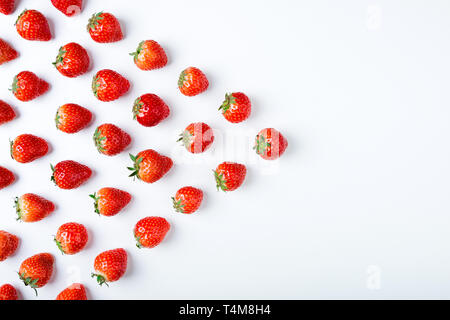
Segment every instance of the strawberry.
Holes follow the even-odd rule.
[[[13,120],[16,116],[16,114],[14,110],[10,105],[5,102],[1,100],[0,101],[0,125]]]
[[[173,165],[173,161],[168,157],[162,155],[155,151],[151,149],[147,149],[137,154],[137,156],[129,155],[134,164],[134,167],[128,167],[129,170],[133,171],[130,175],[130,177],[136,177],[141,180],[148,183],[154,183],[160,179],[170,170]]]
[[[21,280],[24,282],[25,286],[29,286],[35,290],[37,296],[37,288],[40,288],[46,285],[52,276],[53,272],[54,257],[49,253],[40,253],[28,258],[22,262],[18,273]]]
[[[7,15],[11,14],[14,10],[15,4],[15,0],[0,0],[0,13]]]
[[[96,130],[94,134],[93,139],[99,153],[109,156],[117,155],[123,151],[131,143],[131,139],[130,135],[118,127],[112,124],[101,124]]]
[[[179,89],[181,93],[187,96],[194,96],[199,94],[207,90],[209,84],[208,80],[202,71],[194,67],[190,67],[181,72],[179,77],[178,84]]]
[[[97,273],[96,274],[92,273],[91,276],[96,278],[99,285],[106,284],[108,287],[108,282],[113,282],[119,280],[123,276],[126,271],[127,267],[127,254],[125,250],[121,248],[118,249],[110,250],[103,252],[96,257],[94,263],[94,268]]]
[[[186,129],[180,135],[178,142],[181,141],[187,150],[192,153],[201,153],[208,149],[213,142],[214,138],[213,130],[205,123],[200,122],[198,123],[192,123],[186,127]]]
[[[11,147],[10,152],[13,159],[20,163],[28,163],[33,161],[44,156],[48,153],[48,143],[43,139],[39,137],[29,134],[22,134],[15,138],[11,143]]]
[[[82,0],[51,0],[51,1],[55,8],[62,12],[64,14],[69,17],[76,15],[80,13],[82,8]]]
[[[60,226],[54,239],[55,242],[59,250],[64,254],[72,255],[77,253],[81,251],[85,247],[88,240],[88,234],[86,228],[82,224],[76,223],[70,222],[72,223],[66,223]]]
[[[127,192],[119,189],[106,187],[108,188],[102,188],[98,192],[89,196],[95,200],[94,205],[96,213],[106,216],[113,216],[119,213],[122,209],[128,205],[132,198],[132,196]]]
[[[218,166],[214,172],[214,174],[216,181],[217,190],[221,189],[223,191],[231,191],[235,190],[242,185],[245,179],[246,175],[246,167],[241,164],[230,162],[223,162]]]
[[[137,244],[136,244],[138,248],[153,248],[160,244],[164,239],[167,233],[170,229],[170,225],[168,221],[161,217],[147,217],[138,221],[134,229],[134,234]]]
[[[241,122],[245,120],[250,116],[251,112],[251,103],[249,98],[243,93],[238,92],[236,93],[226,94],[225,99],[219,110],[221,110],[223,115],[229,122],[233,123],[237,123]]]
[[[60,293],[58,295],[55,300],[87,300],[86,291],[85,287],[81,284],[77,283],[74,283],[68,287]]]
[[[161,98],[154,94],[145,94],[135,100],[133,108],[133,119],[137,120],[140,124],[146,127],[151,127],[155,126],[165,119],[170,115],[170,109],[166,104]]]
[[[56,60],[53,64],[61,74],[65,76],[70,78],[77,77],[87,72],[90,64],[90,59],[88,54],[86,50],[80,45],[76,43],[72,42],[60,47]]]
[[[23,38],[27,40],[38,41],[48,41],[52,38],[48,22],[43,14],[36,10],[24,10],[19,16],[15,24],[18,34]]]
[[[202,190],[189,186],[179,189],[174,197],[172,197],[173,202],[173,206],[176,211],[182,213],[189,214],[193,213],[198,210],[202,202],[203,198],[203,194]]]
[[[50,214],[55,210],[55,205],[50,201],[42,197],[31,193],[22,195],[21,197],[16,197],[15,201],[15,205],[17,216],[17,220],[20,220],[24,222],[36,222],[42,220]]]
[[[5,41],[1,39],[0,40],[0,65],[2,65],[4,63],[8,62],[17,58],[18,56],[18,52],[13,48]],[[0,1],[0,7],[1,5],[1,0]]]
[[[123,39],[123,35],[120,24],[114,15],[107,13],[100,12],[95,14],[91,17],[87,26],[87,29],[92,39],[97,42],[102,43],[108,43],[115,42],[119,41]]]
[[[18,300],[18,295],[16,290],[13,286],[9,284],[5,284],[5,285],[0,286],[0,300]],[[1,0],[0,0],[0,2],[1,4]]]
[[[73,189],[77,188],[87,181],[91,177],[92,173],[91,169],[84,165],[74,161],[67,160],[58,163],[55,167],[51,166],[53,173],[51,179],[59,188],[64,189]]]
[[[0,166],[0,190],[10,185],[15,182],[15,177],[13,173],[7,169],[3,167]]]
[[[139,43],[137,51],[129,54],[134,57],[134,62],[139,69],[144,70],[152,70],[161,68],[166,66],[168,60],[164,49],[160,46],[158,42],[151,40],[147,40]]]
[[[273,128],[266,128],[259,132],[255,139],[255,144],[253,148],[263,159],[269,160],[273,160],[279,158],[285,151],[288,145],[288,143],[284,136],[278,131]]]
[[[101,101],[107,102],[116,100],[129,91],[130,85],[129,81],[118,73],[113,70],[105,69],[97,72],[93,79],[92,84],[92,89],[95,96]]]
[[[47,92],[49,88],[49,84],[45,81],[37,77],[34,73],[27,71],[23,71],[16,75],[13,81],[11,90],[15,97],[21,101],[26,102],[34,99]]]
[[[16,236],[12,234],[2,230],[0,230],[0,261],[3,261],[13,254],[14,254],[18,247],[19,243],[19,238]]]
[[[88,126],[92,119],[92,113],[87,109],[80,106],[76,104],[66,104],[58,108],[55,118],[56,127],[61,131],[70,134],[75,133],[80,131],[84,128]]]

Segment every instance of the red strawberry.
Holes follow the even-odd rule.
[[[106,284],[108,287],[108,282],[113,282],[119,280],[123,275],[126,271],[127,267],[127,254],[125,250],[121,248],[117,249],[109,250],[102,253],[97,256],[94,263],[94,268],[97,274],[92,273],[92,277],[97,278],[98,285]]]
[[[53,272],[54,257],[49,253],[40,253],[24,260],[21,265],[18,273],[21,280],[24,282],[25,286],[29,286],[35,290],[37,296],[37,288],[41,288],[47,284],[51,277]]]
[[[15,0],[0,0],[0,13],[7,15],[11,14],[14,10],[15,4]]]
[[[136,244],[138,248],[153,248],[160,244],[164,239],[167,233],[170,229],[170,225],[168,221],[161,217],[147,217],[138,221],[134,229],[134,234],[137,244]]]
[[[133,119],[137,120],[140,124],[146,127],[151,127],[155,126],[165,119],[170,115],[170,109],[166,104],[161,98],[154,94],[145,94],[135,100],[133,108]]]
[[[208,80],[202,71],[194,67],[190,67],[181,72],[178,82],[178,86],[181,93],[187,96],[194,96],[199,94],[207,90],[209,84]]]
[[[273,160],[279,158],[285,151],[288,145],[288,142],[285,138],[280,132],[275,129],[271,128],[266,128],[259,132],[255,139],[255,144],[253,148],[263,159],[269,160]]]
[[[0,230],[0,261],[3,261],[13,254],[14,254],[18,247],[19,243],[19,238],[16,236],[12,234],[2,230]]]
[[[93,79],[92,85],[92,89],[95,96],[101,101],[107,102],[116,100],[129,91],[130,85],[129,81],[118,73],[112,70],[105,69],[97,72]]]
[[[52,3],[54,6],[56,8],[64,14],[69,17],[76,15],[80,13],[82,8],[82,0],[52,0]]]
[[[16,22],[16,28],[19,35],[23,38],[27,40],[40,41],[48,41],[52,38],[50,31],[49,25],[47,20],[43,14],[36,10],[24,10],[19,16]]]
[[[168,157],[162,155],[152,149],[148,149],[141,152],[134,156],[130,154],[130,157],[134,164],[134,167],[128,167],[129,170],[133,171],[130,175],[130,177],[136,177],[141,180],[148,183],[154,183],[160,179],[170,170],[173,165],[173,161]]]
[[[34,73],[28,71],[24,71],[15,76],[13,81],[11,90],[14,95],[21,101],[26,102],[34,99],[47,92],[49,88],[49,84],[45,81],[37,77]]]
[[[15,138],[11,143],[11,157],[15,160],[20,163],[28,163],[33,161],[46,155],[48,151],[48,146],[47,141],[39,137],[29,134],[23,134]]]
[[[18,52],[13,48],[5,41],[1,39],[0,40],[0,65],[2,65],[4,63],[8,62],[17,58],[18,56]],[[0,1],[0,7],[1,5],[1,0]]]
[[[251,103],[249,98],[243,93],[238,92],[225,95],[225,100],[219,109],[221,110],[223,115],[229,122],[233,123],[237,123],[241,122],[245,120],[250,116],[251,112]]]
[[[90,59],[88,54],[86,50],[80,45],[76,43],[72,42],[60,47],[56,60],[53,64],[61,74],[65,76],[70,78],[77,77],[87,72],[90,64]]]
[[[59,108],[56,114],[55,121],[57,129],[70,134],[78,132],[84,128],[88,126],[92,119],[92,113],[87,109],[80,106],[76,104],[65,104]]]
[[[179,189],[174,197],[172,197],[173,202],[173,206],[176,211],[181,213],[190,214],[198,210],[202,202],[203,198],[203,194],[202,190],[189,186]]]
[[[128,192],[113,188],[106,187],[108,188],[102,188],[98,192],[89,196],[95,200],[94,205],[96,213],[106,216],[113,216],[119,213],[122,209],[128,205],[132,198]]]
[[[0,125],[13,120],[16,116],[16,114],[14,110],[10,105],[5,102],[1,100],[0,101]]]
[[[15,177],[13,173],[7,169],[3,167],[0,166],[0,190],[10,185],[15,181]]]
[[[85,246],[88,240],[88,234],[86,228],[81,224],[75,223],[66,223],[60,226],[54,239],[55,242],[60,251],[64,254],[72,255],[77,253],[81,251]]]
[[[56,300],[87,300],[86,291],[85,287],[81,284],[77,283],[74,283],[58,294]]]
[[[92,173],[91,169],[84,165],[74,161],[67,160],[58,163],[55,167],[51,166],[53,173],[51,179],[56,185],[62,189],[73,189],[77,188],[87,181],[91,177]]]
[[[184,146],[189,152],[194,153],[201,153],[208,149],[213,142],[214,138],[213,130],[205,123],[200,122],[198,123],[192,123],[186,127],[186,129],[181,133],[178,141],[182,141]]]
[[[134,62],[139,69],[144,70],[151,70],[160,68],[164,67],[167,63],[167,57],[165,52],[163,48],[156,41],[152,40],[141,41],[136,51],[129,54],[134,57]]]
[[[5,285],[0,286],[0,300],[18,300],[18,295],[16,290],[13,286],[9,284],[5,284]]]
[[[246,167],[241,164],[229,162],[223,162],[218,166],[214,172],[214,174],[216,181],[217,190],[221,189],[223,191],[231,191],[235,190],[242,185],[245,179],[246,173]]]
[[[17,216],[18,214],[17,220],[20,220],[24,222],[36,222],[42,220],[50,214],[55,210],[55,205],[50,201],[42,197],[31,193],[22,195],[21,197],[15,199],[15,205]]]
[[[94,134],[93,139],[99,153],[110,156],[116,155],[122,152],[131,143],[131,139],[130,135],[118,127],[112,124],[101,124],[96,130]]]
[[[90,19],[88,24],[87,29],[92,39],[97,42],[102,43],[108,43],[115,42],[119,41],[123,39],[123,34],[119,22],[113,14],[100,12],[93,15]]]

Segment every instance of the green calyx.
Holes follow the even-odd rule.
[[[179,136],[181,137],[176,141],[178,142],[182,141],[182,142],[186,149],[190,150],[191,145],[193,142],[193,137],[189,131],[187,130],[183,131]]]
[[[93,139],[97,149],[100,152],[98,153],[103,153],[106,151],[104,147],[103,148],[103,143],[107,138],[101,135],[101,133],[99,129],[97,128],[93,136]]]
[[[63,64],[63,60],[66,53],[66,51],[62,48],[64,47],[60,47],[59,52],[56,58],[56,61],[52,63],[55,67],[58,67]]]
[[[30,277],[26,277],[26,276],[25,272],[21,274],[18,271],[19,278],[24,282],[25,286],[29,286],[34,289],[36,296],[38,296],[38,294],[36,288],[38,288],[37,283],[39,280],[39,278],[35,279],[34,279]]]
[[[215,179],[216,180],[216,184],[217,190],[227,191],[228,189],[228,187],[226,185],[227,182],[225,178],[222,174],[217,173],[217,171],[213,170]]]
[[[137,176],[137,178],[140,179],[139,175],[140,165],[143,160],[143,158],[141,157],[134,156],[131,154],[129,154],[130,158],[133,162],[134,167],[127,167],[128,171],[129,170],[133,172],[129,175],[129,177],[133,177],[134,180]]]
[[[104,19],[103,14],[103,12],[98,12],[100,13],[93,14],[91,18],[90,18],[87,26],[87,30],[88,32],[91,30],[95,30],[95,29],[100,23],[100,21]]]
[[[18,79],[16,75],[13,80],[13,82],[10,89],[9,90],[13,93],[15,94],[17,92],[18,86]]]
[[[223,114],[224,113],[229,109],[232,104],[235,104],[235,99],[233,95],[228,93],[225,95],[225,99],[221,106],[220,106],[218,110],[221,110]]]
[[[92,90],[96,98],[97,97],[98,99],[98,90],[100,86],[99,81],[98,83],[99,78],[95,76],[93,77],[92,86]]]
[[[140,241],[141,237],[139,237],[135,235],[136,245],[137,248],[142,249],[143,247]]]
[[[10,140],[10,155],[13,160],[14,160],[13,152],[13,148],[14,142],[13,140]]]
[[[97,197],[96,193],[95,193],[88,196],[92,198],[93,200],[94,198],[94,204],[95,212],[100,215],[100,212],[98,206],[98,202],[100,199],[100,197]]]
[[[260,135],[258,135],[255,140],[255,144],[253,148],[256,152],[258,154],[264,154],[269,146],[270,148],[270,143],[267,142],[264,136]]]
[[[174,208],[176,212],[185,213],[184,208],[184,207],[186,205],[182,204],[182,200],[178,200],[178,201],[174,198],[176,197],[172,197],[173,203],[173,208]]]
[[[18,17],[14,25],[18,25],[17,24],[22,17],[28,10],[29,9],[26,9],[23,11],[22,12]]]
[[[186,72],[184,71],[182,71],[179,77],[178,83],[178,87],[180,88],[183,87],[186,74]]]
[[[59,126],[61,123],[60,121],[59,108],[55,116],[55,124],[57,129],[59,130]]]
[[[50,179],[51,181],[55,183],[56,186],[56,182],[54,174],[55,170],[54,166],[51,164],[50,165],[52,171],[52,175]]]
[[[94,278],[96,278],[98,284],[101,286],[104,284],[109,287],[109,286],[105,277],[101,275],[97,274],[91,273],[91,277]]]
[[[133,118],[135,121],[138,115],[139,115],[140,111],[144,104],[141,100],[141,98],[137,98],[134,103],[133,108]]]
[[[65,255],[65,251],[63,250],[61,242],[56,239],[56,237],[54,237],[54,240],[59,250],[60,250],[63,255]]]
[[[145,41],[141,41],[143,42],[140,42],[135,52],[130,53],[130,55],[134,57],[134,61],[136,62],[138,58],[138,57],[142,50],[142,46],[144,45]]]
[[[14,201],[14,208],[16,209],[17,219],[16,219],[17,221],[22,220],[22,214],[19,202],[19,198],[17,196]]]

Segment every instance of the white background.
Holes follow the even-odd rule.
[[[88,0],[80,17],[66,18],[47,1],[21,0],[13,16],[0,16],[0,36],[10,42],[20,53],[20,58],[0,67],[0,98],[16,107],[19,119],[0,127],[0,163],[16,173],[19,181],[0,192],[0,228],[16,234],[23,240],[16,254],[0,264],[0,283],[14,283],[24,299],[35,299],[33,291],[21,285],[15,273],[24,259],[39,252],[52,252],[56,259],[53,280],[39,291],[39,299],[52,299],[69,284],[78,280],[88,288],[90,299],[163,299],[420,298],[450,298],[450,150],[449,145],[450,3],[446,1],[372,1],[364,0],[328,1],[154,0],[150,1]],[[149,147],[172,157],[176,165],[163,180],[150,185],[127,178],[128,152],[137,153]],[[130,256],[127,274],[117,282],[101,289],[90,276],[95,256],[106,249],[124,247]],[[90,73],[75,79],[64,78],[52,66],[59,47],[73,40],[86,47],[93,61]],[[133,85],[128,95],[114,102],[104,104],[95,99],[90,89],[92,75],[101,68],[112,68],[127,77]],[[91,139],[96,126],[106,122],[115,123],[130,133],[134,140],[128,151],[112,159],[98,154]],[[79,161],[95,169],[95,176],[87,184],[73,191],[60,190],[51,183],[49,164],[68,159]],[[132,120],[131,110],[134,99],[145,92],[159,94],[171,108],[171,116],[155,128],[144,128]],[[31,224],[15,222],[13,197],[28,192],[38,193],[57,203],[57,210],[43,221]],[[154,215],[166,217],[173,226],[165,241],[156,249],[137,250],[131,231],[140,218]],[[18,164],[9,158],[9,139],[23,133],[32,133],[48,139],[53,149],[49,155],[30,164]],[[49,42],[29,42],[18,36],[13,25],[17,16],[24,8],[41,10],[50,21],[54,38]],[[123,188],[133,194],[134,200],[124,212],[112,218],[96,216],[89,194],[105,186]],[[54,117],[57,107],[72,101],[93,110],[95,122],[87,129],[73,136],[56,131]],[[74,256],[61,256],[51,238],[59,226],[69,220],[85,224],[91,237],[87,249]],[[192,156],[174,141],[183,128],[193,121],[205,121],[216,131],[215,147],[203,154]],[[286,154],[278,161],[269,163],[254,155],[250,143],[260,128],[276,127],[290,140]],[[89,17],[102,9],[119,17],[126,39],[114,44],[93,43],[85,29]],[[15,74],[28,69],[52,84],[50,92],[32,102],[20,103],[8,90]],[[211,169],[226,159],[248,164],[248,175],[243,187],[229,194],[216,192]],[[144,72],[136,68],[129,55],[143,39],[155,39],[167,50],[169,66],[157,71]],[[217,111],[226,91],[244,91],[253,101],[253,113],[249,121],[236,125],[226,122]],[[172,212],[170,196],[184,185],[194,185],[205,190],[205,202],[195,215],[183,215]],[[190,65],[203,69],[212,84],[206,93],[191,99],[178,93],[177,82],[180,71]]]

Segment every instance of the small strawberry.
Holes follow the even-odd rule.
[[[22,195],[21,197],[16,197],[15,201],[15,205],[17,216],[17,220],[25,222],[36,222],[42,220],[50,214],[55,210],[55,205],[50,201],[42,197],[31,193]]]
[[[48,153],[48,143],[43,139],[39,137],[29,134],[22,134],[15,138],[11,143],[11,147],[10,152],[13,159],[20,163],[28,163],[33,161],[44,156]]]
[[[219,110],[221,110],[223,115],[229,122],[233,123],[237,123],[241,122],[245,120],[250,116],[251,112],[251,103],[249,98],[243,93],[238,92],[236,93],[226,94],[225,99]]]
[[[85,287],[81,284],[77,283],[74,283],[68,287],[60,293],[58,295],[55,300],[87,300],[86,291]]]
[[[0,261],[3,261],[13,254],[14,254],[18,247],[19,243],[19,238],[16,236],[12,234],[2,230],[0,230]]]
[[[163,48],[159,44],[159,43],[153,40],[148,40],[140,42],[137,51],[129,54],[134,57],[134,62],[139,69],[144,70],[152,70],[161,68],[166,66],[168,60],[165,52]]]
[[[0,190],[10,185],[15,182],[15,177],[13,173],[7,169],[3,167],[0,166]]]
[[[19,16],[15,24],[18,34],[23,38],[27,40],[38,41],[48,41],[52,38],[49,25],[47,20],[43,14],[36,10],[24,10]]]
[[[37,77],[34,73],[27,71],[23,71],[16,75],[13,81],[11,90],[15,97],[21,101],[26,102],[34,99],[47,92],[49,88],[49,84],[45,81]]]
[[[113,156],[118,154],[125,150],[127,146],[131,143],[131,139],[130,135],[118,127],[112,124],[101,124],[96,130],[94,134],[93,139],[99,153],[109,156]]]
[[[160,244],[164,239],[167,233],[170,229],[170,225],[168,221],[161,217],[147,217],[138,221],[134,229],[134,234],[137,244],[136,244],[138,248],[153,248]]]
[[[170,109],[166,104],[161,98],[154,94],[145,94],[135,100],[133,108],[133,119],[137,120],[140,124],[146,127],[151,127],[155,126],[161,122],[165,119],[170,115]]]
[[[0,40],[0,65],[15,59],[18,57],[18,52],[5,41],[1,39]],[[0,1],[0,7],[1,5],[1,0]]]
[[[172,197],[173,202],[173,206],[176,211],[182,213],[189,214],[193,213],[198,210],[202,202],[203,198],[203,194],[202,190],[189,186],[179,189],[174,197]]]
[[[14,10],[15,6],[15,0],[0,0],[0,13],[7,15],[11,14]]]
[[[173,165],[173,161],[168,157],[162,155],[152,149],[148,149],[141,152],[134,156],[130,154],[130,157],[134,164],[134,167],[128,167],[129,170],[133,171],[130,175],[130,177],[136,177],[141,180],[148,183],[154,183],[160,179],[170,170]]]
[[[52,276],[53,272],[54,257],[49,253],[41,253],[30,257],[23,261],[18,272],[20,279],[24,282],[25,286],[29,286],[35,290],[37,296],[37,288],[40,288],[46,285]]]
[[[186,127],[186,129],[180,135],[178,142],[181,141],[187,150],[192,153],[201,153],[207,150],[214,141],[214,137],[213,130],[205,123],[200,122],[198,123],[192,123]]]
[[[108,282],[113,282],[119,280],[123,276],[126,271],[127,267],[127,254],[125,250],[121,248],[118,249],[110,250],[103,252],[96,257],[94,263],[94,268],[97,273],[96,274],[92,273],[92,277],[96,278],[98,283],[100,286],[104,284],[108,286]]]
[[[70,78],[77,77],[87,72],[90,64],[90,59],[88,54],[86,50],[80,45],[76,43],[72,42],[60,47],[56,60],[53,64],[61,74],[65,76]]]
[[[97,72],[93,79],[92,84],[92,89],[95,96],[101,101],[106,102],[113,101],[119,98],[128,92],[130,85],[129,81],[118,73],[113,70],[105,69]]]
[[[18,295],[16,290],[13,286],[9,284],[5,284],[5,285],[0,286],[0,300],[18,300]],[[0,2],[1,4],[1,0],[0,0]]]
[[[82,0],[51,0],[51,1],[55,8],[62,12],[65,15],[69,17],[76,15],[80,13],[82,8]]]
[[[207,90],[209,84],[208,80],[202,71],[194,67],[190,67],[181,72],[179,77],[178,84],[179,89],[181,93],[187,96],[194,96],[199,94]]]
[[[51,179],[59,188],[64,189],[73,189],[77,188],[87,181],[91,177],[92,173],[91,169],[84,165],[74,161],[67,160],[58,163],[55,167],[51,166],[53,173]]]
[[[275,129],[271,128],[266,128],[259,132],[255,139],[255,144],[253,148],[263,159],[269,160],[273,160],[279,158],[285,151],[288,145],[288,142],[285,138],[280,132]]]
[[[114,15],[107,13],[100,12],[93,15],[90,19],[88,24],[87,29],[92,39],[97,42],[102,43],[108,43],[115,42],[119,41],[123,39],[123,35],[120,24]]]
[[[242,185],[245,179],[246,175],[246,167],[241,164],[230,162],[223,162],[218,166],[214,172],[214,174],[216,181],[217,190],[221,189],[223,191],[231,191],[235,190]]]
[[[13,120],[16,116],[16,114],[14,110],[10,105],[5,102],[1,100],[0,101],[0,125],[1,125],[8,122]]]
[[[72,223],[66,223],[60,226],[54,239],[55,242],[58,248],[63,254],[72,255],[77,253],[81,251],[85,247],[88,240],[88,234],[86,229],[83,224],[76,223],[70,222]]]
[[[104,216],[113,216],[117,214],[124,208],[128,205],[132,198],[132,196],[127,192],[119,189],[106,187],[101,189],[96,193],[89,196],[95,200],[94,205],[96,213]]]
[[[78,132],[88,126],[92,119],[92,113],[87,109],[80,106],[76,104],[66,104],[58,108],[55,118],[56,127],[61,131],[70,134]]]

